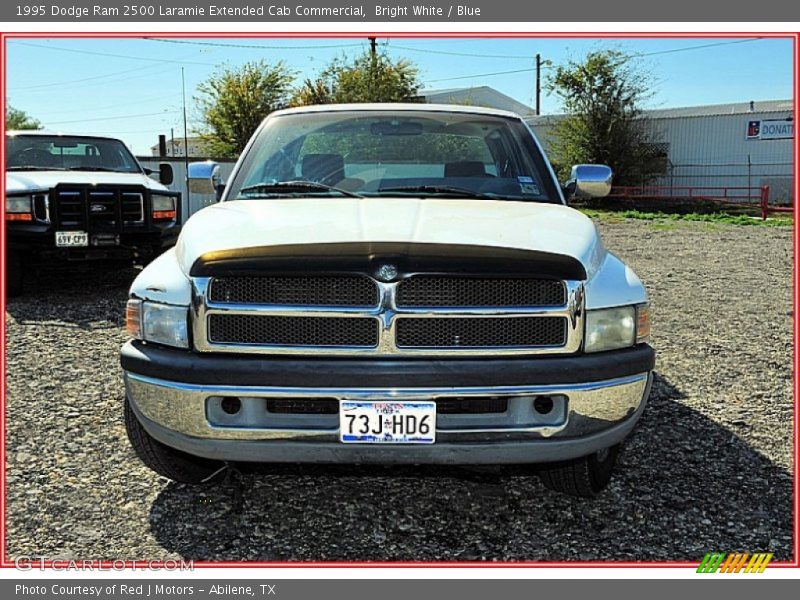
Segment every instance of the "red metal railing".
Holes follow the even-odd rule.
[[[761,213],[762,219],[766,219],[769,213],[776,212],[788,213],[793,211],[793,207],[785,206],[769,205],[770,186],[750,187],[738,186],[614,186],[609,195],[629,199],[643,199],[706,200],[740,206],[759,206]]]

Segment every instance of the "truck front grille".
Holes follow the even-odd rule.
[[[583,285],[580,281],[534,278],[417,273],[396,282],[382,282],[360,273],[321,275],[266,274],[261,276],[226,274],[215,277],[194,277],[197,312],[193,322],[195,346],[198,351],[261,354],[412,356],[567,354],[580,351],[583,331]]]
[[[52,193],[53,205],[52,218],[55,225],[65,228],[102,232],[120,231],[125,225],[139,225],[145,222],[145,192],[141,191],[111,187],[79,186],[58,186]]]
[[[402,348],[476,348],[561,346],[566,342],[567,326],[567,319],[563,317],[496,317],[474,318],[400,318],[397,322],[397,347]]]
[[[378,320],[371,318],[349,318],[268,316],[260,315],[213,314],[208,317],[209,339],[212,343],[258,345],[262,346],[341,347],[372,347],[378,344]]]
[[[267,277],[226,277],[211,279],[208,298],[213,302],[222,303],[275,305],[375,307],[378,303],[378,288],[375,281],[363,276],[269,276]]]
[[[397,302],[398,307],[486,307],[495,306],[500,307],[561,306],[566,303],[566,289],[563,281],[551,279],[521,278],[473,278],[418,275],[403,281],[398,285]]]

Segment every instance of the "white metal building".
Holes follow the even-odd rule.
[[[489,86],[468,87],[443,89],[431,89],[419,91],[419,97],[425,102],[431,104],[451,104],[475,106],[492,108],[514,112],[524,117],[534,116],[536,113],[535,109]]]
[[[792,100],[774,100],[654,110],[646,112],[656,139],[663,144],[667,162],[667,173],[653,184],[685,189],[690,186],[703,187],[758,187],[769,184],[771,202],[784,203],[793,201],[793,184],[794,104]],[[526,118],[546,149],[550,146],[553,125],[562,115]]]

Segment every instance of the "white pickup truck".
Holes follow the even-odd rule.
[[[364,104],[296,108],[272,113],[254,134],[223,189],[213,162],[190,166],[190,185],[197,191],[219,190],[222,201],[189,218],[176,245],[147,266],[132,285],[126,322],[132,339],[120,351],[126,389],[125,415],[130,441],[141,459],[158,473],[178,481],[199,483],[219,475],[226,463],[346,463],[533,464],[547,487],[578,496],[594,496],[608,484],[620,445],[642,414],[650,388],[655,351],[648,345],[649,315],[646,290],[632,271],[604,247],[591,220],[565,204],[572,194],[606,195],[612,176],[607,166],[579,165],[562,189],[534,135],[519,116],[507,112],[463,106]]]
[[[150,171],[141,166],[122,141],[110,137],[65,134],[42,131],[9,131],[6,135],[5,171],[5,221],[7,238],[6,289],[9,297],[22,293],[24,274],[39,263],[65,261],[150,259],[176,243],[181,225],[181,195],[166,188],[173,180],[172,167],[167,164],[160,165],[159,182],[152,180]]]

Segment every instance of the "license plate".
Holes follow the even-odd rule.
[[[88,247],[89,243],[87,232],[75,231],[63,231],[61,232],[56,232],[56,247]]]
[[[383,443],[406,444],[431,444],[435,442],[436,420],[436,406],[434,402],[424,401],[403,402],[381,401],[340,401],[340,441],[344,443]]]

